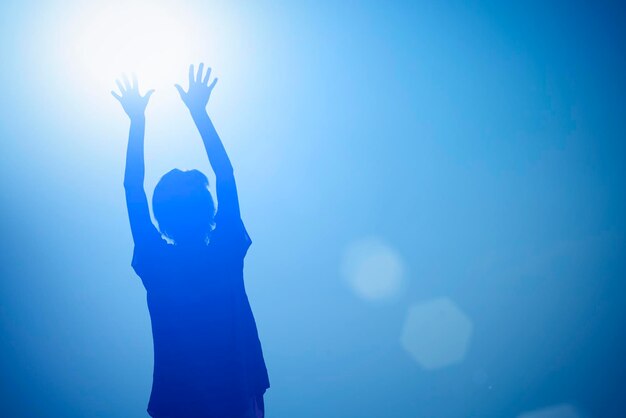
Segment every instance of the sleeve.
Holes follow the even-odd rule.
[[[166,243],[162,238],[160,234],[151,221],[147,200],[143,185],[139,184],[134,185],[132,184],[125,184],[125,193],[130,225],[134,243],[135,243],[131,265],[139,277],[146,283],[153,274],[160,260],[163,247]]]
[[[141,279],[145,286],[148,287],[160,270],[165,254],[164,249],[167,244],[155,229],[154,234],[152,231],[145,236],[135,242],[131,264],[135,272]]]

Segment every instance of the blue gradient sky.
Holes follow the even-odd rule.
[[[144,417],[151,384],[152,350],[145,291],[130,266],[132,245],[123,196],[122,179],[128,120],[109,93],[124,63],[104,55],[94,42],[117,32],[115,17],[131,22],[156,4],[173,15],[193,39],[177,36],[176,44],[150,62],[162,63],[137,75],[156,89],[147,113],[146,154],[148,196],[161,175],[173,167],[209,169],[200,140],[172,84],[185,81],[188,63],[205,61],[219,79],[208,109],[235,165],[243,217],[253,241],[246,262],[246,286],[255,313],[272,384],[265,401],[269,418],[510,417],[552,405],[569,404],[582,416],[608,417],[626,414],[623,381],[626,374],[624,224],[626,95],[625,12],[619,4],[571,2],[343,2],[167,2],[113,6],[109,3],[56,1],[1,3],[0,8],[1,81],[0,118],[0,233],[0,404],[6,417]],[[400,338],[411,305],[447,297],[472,321],[472,335],[463,361],[435,370],[424,369],[403,348]],[[351,244],[374,238],[391,248],[403,264],[403,284],[394,298],[373,301],[362,299],[342,276],[342,263]],[[110,27],[89,24],[101,9],[110,15]]]

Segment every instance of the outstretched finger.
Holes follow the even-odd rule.
[[[116,97],[116,99],[121,102],[122,97],[115,92],[116,91],[111,91],[111,93],[115,99]]]
[[[214,78],[213,82],[209,85],[209,89],[211,89],[212,90],[217,82],[218,80],[218,78]]]
[[[194,83],[194,66],[192,63],[189,68],[189,83],[190,85]]]
[[[126,91],[126,90],[122,84],[119,79],[116,79],[115,81],[119,89],[122,94],[123,95]]]
[[[137,77],[135,73],[132,73],[132,88],[136,90],[138,90],[138,82]]]
[[[201,82],[203,73],[204,65],[203,63],[200,63],[197,74],[196,78],[196,82],[199,83]]]
[[[144,95],[144,99],[147,101],[148,101],[150,97],[154,92],[156,90],[152,89],[150,90]]]
[[[126,74],[124,74],[126,73],[122,74],[123,80],[127,90],[131,90],[132,88],[130,84],[129,80]]]
[[[211,72],[211,68],[209,67],[208,66],[206,74],[203,80],[203,84],[207,85]]]

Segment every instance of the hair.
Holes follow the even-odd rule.
[[[195,169],[185,171],[174,169],[162,176],[155,188],[152,201],[153,211],[161,233],[176,243],[191,237],[207,239],[214,227],[215,205],[208,187],[209,183],[207,177],[201,172]]]

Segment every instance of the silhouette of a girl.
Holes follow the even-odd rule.
[[[121,103],[131,122],[127,152],[124,185],[134,247],[132,266],[144,284],[151,319],[154,347],[154,369],[152,390],[147,411],[152,417],[171,418],[259,418],[264,416],[263,393],[270,386],[255,322],[244,287],[243,274],[244,259],[251,242],[241,218],[233,169],[222,143],[206,111],[206,106],[217,79],[209,85],[210,67],[203,78],[203,64],[199,64],[197,75],[192,64],[189,69],[189,88],[186,93],[180,85],[176,86],[200,133],[211,165],[215,173],[218,204],[217,214],[206,176],[197,170],[183,171],[175,169],[165,174],[156,186],[153,197],[153,209],[159,230],[152,223],[144,187],[144,152],[145,108],[154,89],[140,96],[136,76],[116,81],[121,94],[111,93]]]

